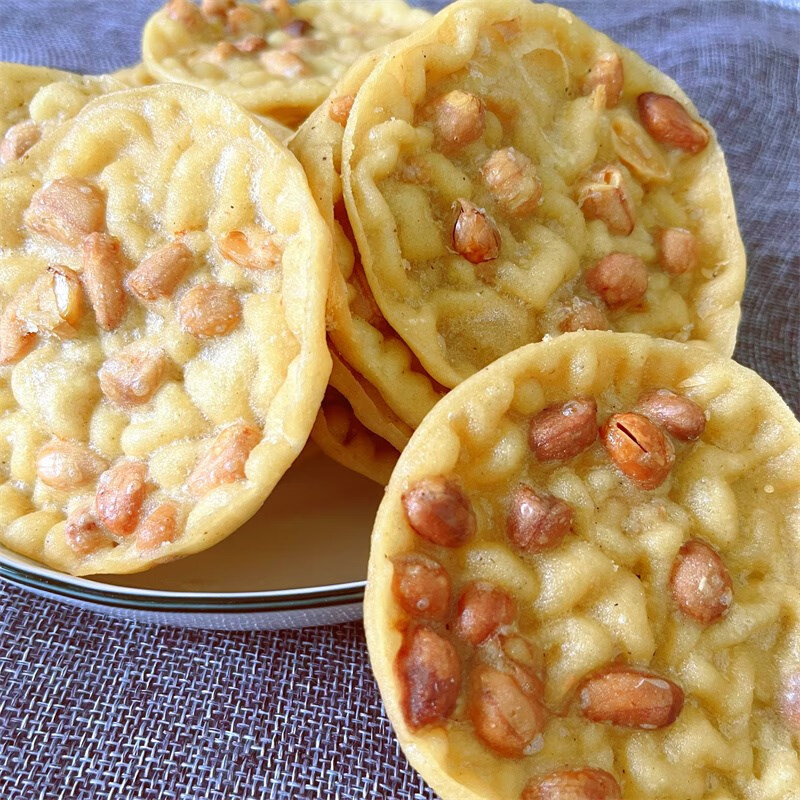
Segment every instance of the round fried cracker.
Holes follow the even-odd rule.
[[[388,715],[408,759],[443,800],[533,800],[564,798],[671,800],[718,797],[781,800],[800,783],[798,758],[800,659],[800,425],[775,391],[754,373],[703,348],[634,334],[578,332],[516,350],[463,383],[440,402],[413,435],[392,476],[373,531],[364,620],[371,659]]]
[[[250,116],[226,98],[191,87],[171,85],[134,89],[97,98],[18,161],[0,171],[5,206],[0,221],[0,272],[3,290],[0,336],[3,466],[0,502],[4,523],[0,537],[8,548],[75,574],[134,571],[212,546],[253,514],[306,443],[331,369],[325,340],[324,305],[330,268],[331,237],[315,206],[299,163]]]
[[[344,135],[342,173],[347,208],[369,284],[382,313],[436,381],[452,387],[505,352],[563,330],[605,328],[706,343],[727,356],[733,351],[745,273],[745,259],[724,159],[715,134],[674,81],[565,10],[524,0],[463,0],[445,9],[374,68],[359,92]]]
[[[149,20],[143,35],[143,59],[149,71],[159,80],[187,83],[218,91],[231,97],[253,112],[270,116],[288,125],[296,125],[324,100],[334,83],[360,55],[404,36],[419,27],[430,15],[423,10],[410,8],[401,0],[376,0],[367,3],[342,0],[308,0],[291,7],[284,1],[271,3],[272,9],[248,3],[205,3],[202,10],[187,0],[171,0]]]

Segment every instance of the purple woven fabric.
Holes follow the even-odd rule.
[[[391,798],[395,800],[434,798],[397,749],[369,668],[360,624],[276,633],[222,633],[183,631],[115,621],[70,609],[0,584],[0,799],[5,800],[218,800]],[[677,79],[716,127],[727,154],[750,264],[737,359],[756,369],[776,387],[797,412],[800,407],[800,71],[800,4],[791,0],[771,3],[741,0],[626,0],[622,2],[571,1],[564,4]],[[141,26],[157,4],[152,0],[0,0],[0,59],[92,72],[111,70],[137,61]]]

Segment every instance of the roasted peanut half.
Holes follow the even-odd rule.
[[[311,74],[311,70],[307,63],[299,56],[294,53],[277,50],[271,50],[261,54],[260,59],[260,63],[268,73],[276,77],[293,78],[303,77]]]
[[[576,770],[560,770],[535,777],[525,787],[520,800],[621,800],[622,795],[619,784],[611,774],[603,770],[589,767]]]
[[[433,123],[434,134],[439,144],[446,149],[458,149],[475,141],[481,137],[485,129],[485,105],[482,99],[475,95],[461,90],[453,90],[448,93],[435,99],[425,111]]]
[[[295,38],[305,36],[313,30],[313,27],[311,23],[304,19],[296,18],[282,26],[282,30],[288,35]]]
[[[681,712],[684,702],[684,693],[675,683],[653,672],[624,665],[613,665],[597,672],[582,682],[578,690],[580,713],[591,721],[629,728],[648,730],[663,728],[673,723]]]
[[[30,330],[17,314],[16,303],[13,298],[8,304],[0,317],[0,366],[15,363],[24,357],[35,343],[36,339],[36,333]]]
[[[83,256],[83,266],[81,278],[98,325],[105,330],[109,331],[117,328],[125,315],[127,300],[123,284],[124,267],[119,240],[107,234],[93,233],[84,239]]]
[[[113,533],[123,537],[131,534],[138,525],[141,509],[147,490],[147,467],[143,462],[123,461],[117,463],[100,476],[95,497],[95,514],[100,524]]]
[[[458,656],[452,644],[434,631],[426,627],[416,627],[408,632],[398,653],[396,663],[398,676],[401,686],[401,702],[405,719],[410,728],[417,729],[433,724],[441,723],[451,715],[456,705],[461,684],[461,669]]]
[[[38,451],[36,459],[36,470],[38,478],[48,486],[61,490],[71,490],[94,481],[108,467],[108,463],[85,445],[59,439],[54,439],[46,444]]]
[[[71,177],[64,177],[53,180],[40,189],[33,195],[30,205],[23,215],[24,222],[28,228],[68,245],[78,246],[89,234],[102,230],[105,223],[105,201],[98,187],[84,180]]]
[[[536,458],[541,461],[568,460],[578,455],[592,445],[597,438],[598,428],[596,417],[597,413],[597,406],[594,398],[576,398],[561,405],[549,406],[532,418],[529,427],[529,444]]]
[[[8,163],[19,159],[38,141],[41,135],[40,129],[33,120],[26,120],[9,127],[0,143],[0,164]]]
[[[220,41],[213,46],[206,54],[202,56],[202,60],[214,64],[222,64],[240,53],[234,44],[228,41]]]
[[[675,452],[671,442],[654,423],[641,414],[629,412],[611,415],[600,429],[600,436],[603,444],[611,459],[623,474],[641,488],[649,490],[657,488],[667,479],[675,460]]]
[[[236,422],[222,430],[217,436],[206,453],[200,457],[187,482],[188,491],[198,497],[223,484],[234,482],[245,478],[245,466],[251,451],[261,439],[261,434],[257,429],[243,422]]]
[[[458,599],[456,629],[459,636],[473,646],[477,646],[498,632],[499,629],[513,622],[516,615],[516,603],[508,593],[487,582],[479,581],[468,584]]]
[[[236,0],[202,0],[201,7],[203,13],[208,17],[212,17],[225,18],[229,10],[236,6]]]
[[[624,85],[624,73],[622,60],[617,53],[609,52],[601,55],[593,65],[583,82],[582,87],[583,94],[590,94],[598,87],[603,86],[605,97],[605,107],[610,109],[618,105],[622,96]]]
[[[234,45],[240,53],[248,54],[261,51],[267,47],[267,42],[263,37],[251,34],[244,37]]]
[[[226,234],[218,240],[218,247],[223,255],[237,264],[249,269],[270,270],[279,266],[282,258],[282,249],[277,236],[266,231],[253,231],[248,235],[241,231],[235,230]]]
[[[531,214],[540,205],[542,194],[542,186],[532,161],[524,154],[512,147],[507,147],[493,152],[481,169],[481,174],[495,199],[511,216],[522,217]]]
[[[704,625],[708,625],[718,620],[728,612],[733,600],[733,593],[731,577],[721,557],[711,546],[697,539],[693,539],[686,542],[681,548],[674,562],[670,577],[670,586],[673,599],[682,612]]]
[[[637,303],[645,296],[648,285],[648,271],[641,258],[635,255],[615,252],[600,259],[585,273],[585,281],[588,289],[602,299],[609,308],[617,309]]]
[[[293,12],[288,0],[261,0],[261,6],[266,10],[272,13],[280,25],[286,25],[293,19]]]
[[[609,330],[610,327],[605,313],[594,303],[574,297],[570,308],[560,322],[558,327],[564,332],[572,332],[582,330]]]
[[[77,328],[83,312],[83,291],[78,274],[66,266],[60,265],[52,265],[47,268],[50,276],[50,284],[55,302],[57,312],[63,321],[73,328]]]
[[[524,690],[512,676],[486,665],[480,665],[473,673],[470,683],[469,714],[478,737],[494,751],[506,757],[519,758],[539,752],[543,745],[543,732],[547,715],[543,705],[541,695]]]
[[[705,127],[691,117],[683,106],[675,99],[666,95],[650,92],[638,95],[637,106],[642,124],[654,139],[667,145],[681,149],[693,154],[700,152],[706,147],[709,141],[709,134]]]
[[[451,210],[452,223],[451,240],[453,250],[475,265],[496,259],[500,253],[501,245],[501,235],[495,222],[484,209],[480,208],[468,200],[461,198],[454,203]]]
[[[351,94],[347,94],[333,98],[329,106],[329,116],[331,120],[345,126],[349,118],[349,116],[355,101],[355,95]]]
[[[800,672],[794,672],[787,675],[781,682],[778,699],[778,709],[785,724],[794,733],[800,732]]]
[[[442,477],[434,477],[420,480],[410,486],[402,495],[402,503],[407,522],[416,533],[432,543],[446,547],[458,547],[464,544],[474,535],[477,526],[476,519],[470,500],[454,482]]]
[[[198,337],[207,338],[228,334],[237,327],[241,319],[241,304],[236,290],[228,286],[219,284],[205,283],[194,286],[183,295],[178,306],[178,314],[181,326],[186,331]]]
[[[700,437],[705,430],[706,420],[703,410],[698,404],[689,399],[670,390],[661,388],[647,391],[640,396],[637,403],[636,410],[656,423],[677,439],[685,441],[693,441]]]
[[[635,226],[635,217],[633,204],[626,189],[621,171],[612,164],[592,172],[578,184],[577,203],[587,221],[598,220],[603,221],[612,234],[627,236],[631,234]]]
[[[77,554],[82,556],[91,554],[97,550],[112,543],[109,537],[103,532],[95,518],[91,505],[85,504],[77,508],[68,515],[64,531],[65,540],[68,546]]]
[[[655,237],[658,249],[658,256],[659,264],[664,271],[672,275],[680,275],[695,268],[698,261],[698,246],[696,237],[688,230],[681,228],[667,228],[657,232]]]
[[[447,570],[438,562],[423,555],[409,554],[393,559],[393,567],[392,590],[395,598],[403,610],[411,616],[436,620],[445,619],[450,606],[451,584]]]
[[[574,517],[573,511],[567,503],[543,491],[538,492],[530,487],[523,485],[518,488],[512,498],[507,518],[507,533],[509,540],[516,549],[531,553],[538,553],[558,546],[572,528]]]
[[[640,180],[646,183],[666,183],[670,181],[672,176],[666,160],[659,147],[640,125],[630,117],[624,114],[620,114],[613,119],[611,126],[611,134],[615,152],[619,158],[627,167],[633,171]]]
[[[113,402],[123,406],[140,405],[149,401],[161,385],[165,376],[167,361],[164,351],[156,348],[147,348],[135,343],[119,352],[104,362],[98,373],[100,387],[104,395]]]
[[[153,301],[163,297],[170,297],[182,279],[194,266],[194,254],[183,242],[172,242],[161,247],[145,258],[127,277],[127,287],[136,297],[143,301]]]
[[[169,0],[165,7],[165,12],[169,18],[181,24],[188,30],[196,30],[204,26],[206,22],[202,13],[199,7],[189,0]]]
[[[252,31],[255,25],[261,30],[261,22],[256,11],[245,5],[238,5],[228,11],[225,22],[226,31],[232,35],[238,35]]]
[[[174,540],[178,531],[178,507],[173,503],[167,502],[159,505],[143,520],[136,533],[136,545],[139,550],[152,550],[163,544]]]

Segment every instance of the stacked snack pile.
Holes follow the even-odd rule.
[[[365,614],[371,658],[388,713],[411,763],[443,798],[475,800],[787,800],[800,787],[800,425],[772,388],[732,360],[745,274],[745,257],[723,154],[713,130],[673,80],[563,9],[526,0],[459,0],[434,16],[396,0],[265,0],[259,5],[228,0],[169,0],[142,32],[142,63],[111,76],[80,76],[45,68],[0,64],[0,452],[0,542],[10,550],[74,575],[132,572],[209,548],[253,516],[311,437],[330,458],[387,486],[373,533]]]

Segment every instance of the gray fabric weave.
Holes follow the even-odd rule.
[[[0,799],[5,800],[80,800],[87,798],[126,800],[254,800],[258,798],[413,799],[433,798],[396,748],[369,669],[359,624],[292,632],[252,634],[190,632],[105,620],[0,585]],[[564,4],[677,79],[717,129],[728,157],[750,268],[737,358],[766,377],[798,411],[800,398],[800,3],[789,0],[771,3],[741,0],[635,0],[595,2],[577,0]],[[86,71],[112,70],[137,61],[140,28],[157,3],[147,0],[0,0],[0,59]]]

